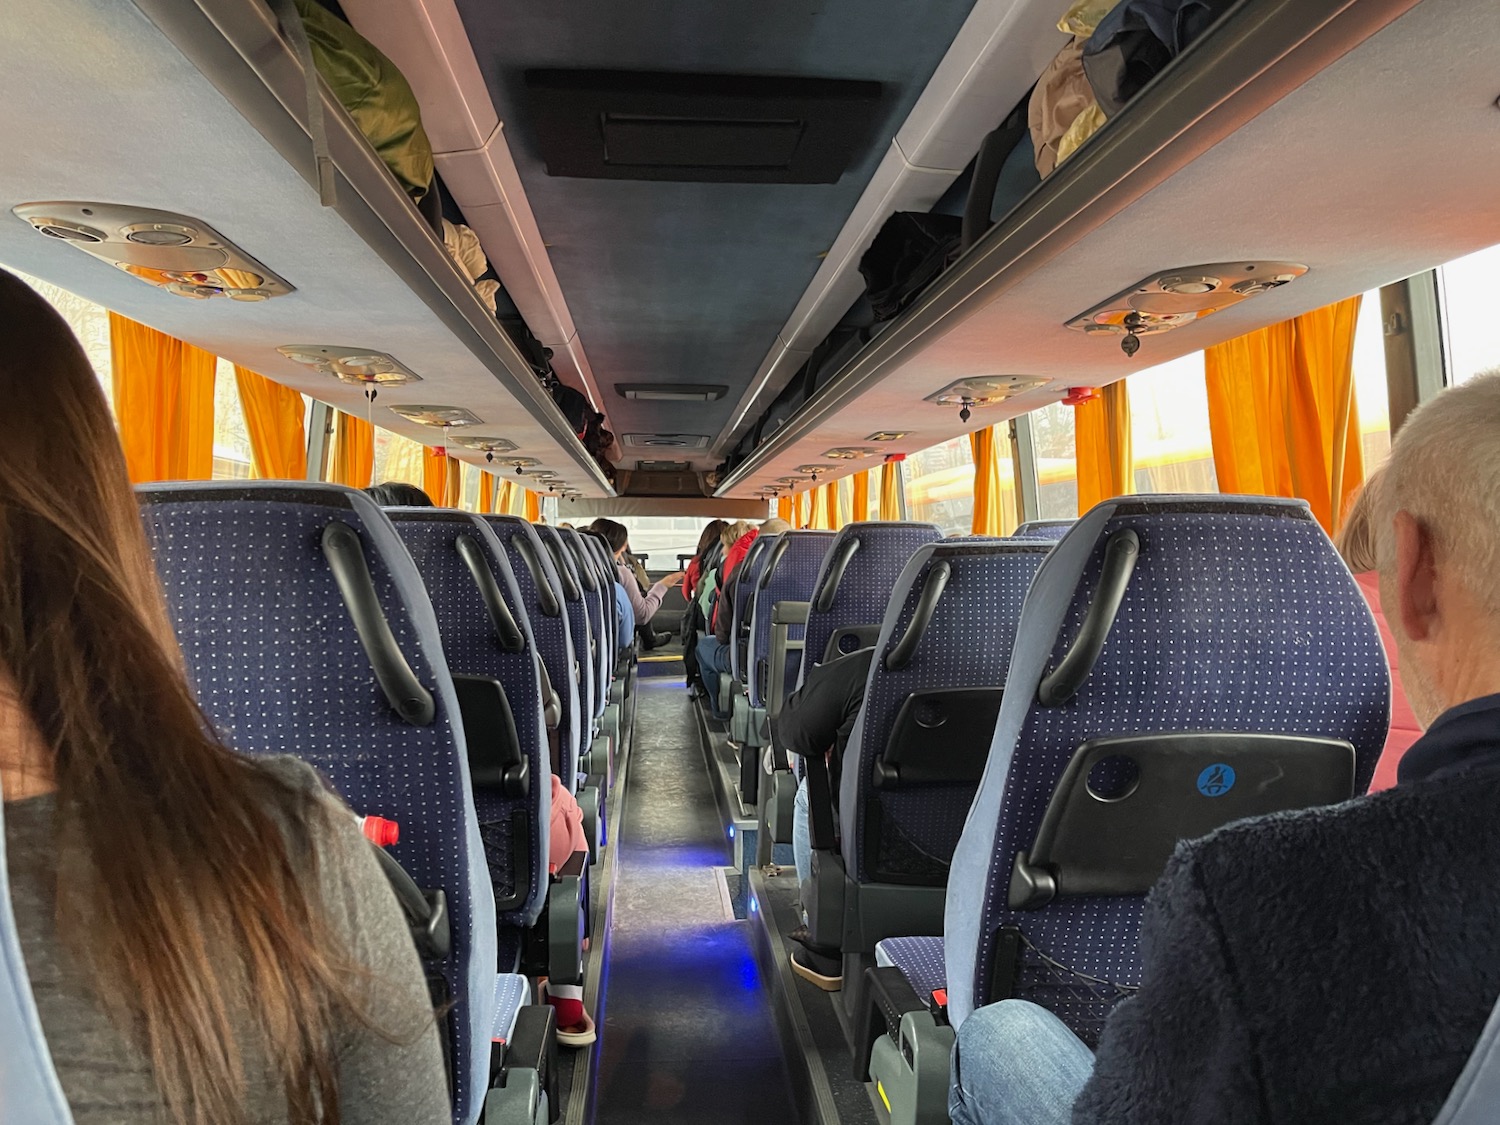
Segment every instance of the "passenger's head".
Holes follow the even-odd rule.
[[[777,535],[791,530],[790,524],[785,520],[778,517],[774,517],[763,522],[759,529],[761,535]]]
[[[406,482],[392,481],[373,485],[365,490],[381,507],[434,507],[433,501],[423,489]]]
[[[590,525],[590,529],[600,535],[605,541],[614,556],[619,557],[626,549],[628,545],[628,531],[621,523],[605,518],[598,518]]]
[[[316,1108],[338,1106],[336,1023],[349,995],[347,955],[334,947],[321,910],[301,881],[303,842],[288,842],[268,808],[278,800],[303,827],[326,806],[308,799],[305,811],[272,775],[223,747],[200,712],[188,684],[112,418],[98,379],[66,322],[26,285],[0,270],[0,400],[8,404],[0,453],[0,772],[6,782],[56,790],[53,840],[60,870],[57,924],[60,938],[114,1020],[118,1034],[134,1041],[148,1060],[171,1123],[244,1121],[242,1062],[259,1044],[235,1042],[225,1011],[243,1011],[268,1047],[273,1079],[288,1092],[292,1122],[328,1121]]]
[[[1335,542],[1337,549],[1352,573],[1361,574],[1376,570],[1378,566],[1378,557],[1376,528],[1377,490],[1385,471],[1383,467],[1371,473],[1349,504]]]
[[[754,528],[748,521],[740,520],[727,525],[721,533],[721,544],[727,549]]]
[[[1425,726],[1442,711],[1470,699],[1500,691],[1500,372],[1499,368],[1442,393],[1412,413],[1397,433],[1383,480],[1376,492],[1378,553],[1383,610],[1398,645],[1403,683],[1418,718]]]
[[[715,519],[705,526],[698,542],[695,555],[700,558],[709,550],[712,545],[718,542],[722,533],[727,526],[726,520]]]

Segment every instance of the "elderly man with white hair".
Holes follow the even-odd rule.
[[[1050,1011],[1012,999],[980,1009],[963,1024],[956,1049],[950,1112],[956,1125],[1261,1125],[1318,1122],[1428,1125],[1440,1110],[1500,993],[1500,830],[1500,375],[1500,369],[1444,392],[1412,414],[1398,433],[1376,500],[1382,601],[1396,641],[1408,695],[1425,732],[1401,760],[1397,787],[1342,804],[1242,822],[1180,847],[1150,898],[1142,932],[1143,984],[1110,1015],[1095,1057]]]

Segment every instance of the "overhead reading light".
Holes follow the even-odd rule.
[[[899,440],[908,436],[909,431],[878,431],[867,437],[866,441],[881,442],[890,442]]]
[[[506,464],[510,465],[517,476],[525,475],[525,471],[530,468],[535,467],[538,463],[535,459],[523,457],[508,457],[504,459]]]
[[[618,394],[627,399],[646,401],[711,401],[723,398],[728,389],[726,385],[675,383],[617,383],[615,387]]]
[[[784,476],[779,478],[777,482],[790,487],[795,487],[806,483],[806,478],[798,476]]]
[[[294,292],[294,287],[200,220],[164,211],[111,204],[80,202],[42,202],[17,205],[12,212],[44,235],[72,245],[137,278],[179,296],[195,299],[222,297],[251,303]]]
[[[283,345],[275,349],[289,359],[334,377],[345,383],[364,386],[388,387],[422,381],[420,377],[388,354],[367,349],[321,345]]]
[[[825,457],[836,460],[856,460],[866,458],[873,454],[875,450],[859,447],[838,447],[824,452]]]
[[[455,436],[451,439],[453,443],[472,450],[489,453],[508,453],[518,448],[516,443],[504,438],[487,435],[475,434],[462,434]]]
[[[1295,263],[1250,261],[1179,268],[1157,273],[1068,321],[1066,326],[1082,332],[1118,339],[1125,354],[1131,357],[1139,350],[1142,336],[1157,334],[1188,324],[1245,300],[1289,283],[1307,272],[1307,266]]]
[[[1046,384],[1048,379],[1018,375],[996,375],[970,378],[957,381],[928,397],[924,400],[940,405],[960,406],[960,421],[968,422],[972,408],[995,405],[1024,392]]]
[[[798,472],[816,479],[820,475],[830,470],[831,466],[820,464],[809,464],[796,467]]]
[[[465,408],[453,406],[437,405],[398,405],[389,407],[392,412],[410,421],[423,425],[438,428],[451,428],[483,424],[483,420]]]

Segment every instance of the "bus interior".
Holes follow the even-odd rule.
[[[1381,783],[1385,668],[1375,643],[1306,729],[1286,730],[1263,687],[1376,635],[1330,537],[1413,408],[1500,363],[1492,322],[1500,285],[1500,6],[1488,0],[781,0],[741,7],[656,0],[535,5],[513,0],[46,0],[0,18],[0,265],[44,294],[77,332],[110,398],[172,611],[208,715],[254,752],[305,752],[359,814],[403,823],[388,855],[417,878],[414,935],[442,995],[454,1125],[722,1122],[947,1125],[951,1031],[943,1009],[1024,993],[1092,1043],[1114,1003],[1139,987],[1139,906],[1176,844],[1244,816],[1336,801]],[[777,722],[810,669],[869,648],[875,652],[841,778],[788,752]],[[1303,738],[1339,745],[1280,789],[1243,785],[1204,811],[1131,800],[1161,769],[1259,777]],[[578,805],[588,848],[549,870],[542,798],[553,777]],[[628,580],[593,521],[623,525],[655,612],[626,633],[613,591]],[[727,575],[707,600],[720,526],[769,522]],[[568,1041],[538,989],[581,988],[588,1042]],[[1303,616],[1320,607],[1297,653],[1248,635],[1269,613]],[[42,1050],[33,1095],[6,1123],[63,1125]],[[952,927],[970,898],[999,937],[965,954]],[[300,708],[297,684],[362,701],[343,721]],[[1164,701],[1214,719],[1142,743]],[[391,481],[423,488],[434,511],[359,494]],[[995,751],[1023,725],[1045,731],[1030,764]],[[437,853],[481,842],[464,864],[494,879],[479,892]],[[799,972],[792,955],[806,941],[833,952],[834,968]],[[310,639],[298,623],[333,614],[353,630]],[[989,985],[958,980],[976,955],[1000,966]],[[720,669],[702,655],[729,601]],[[806,822],[811,869],[797,872],[793,837]],[[997,907],[981,889],[1002,868],[1009,899]],[[0,1085],[30,1081],[0,1059]],[[1146,704],[1115,686],[1151,682]],[[1101,916],[1127,937],[1095,940]]]

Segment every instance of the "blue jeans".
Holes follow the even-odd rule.
[[[811,877],[811,848],[809,822],[807,781],[804,777],[799,782],[794,803],[794,812],[792,838],[794,862],[799,888],[804,894]],[[806,919],[805,908],[800,908],[804,923]]]
[[[722,720],[729,717],[719,710],[719,677],[721,673],[726,674],[730,671],[730,650],[711,633],[699,640],[696,650],[700,676],[707,691],[707,698],[714,717]]]
[[[1044,1008],[1023,1000],[1004,1000],[975,1010],[960,1028],[953,1056],[948,1110],[954,1125],[1068,1125],[1072,1118],[1072,1106],[1092,1073],[1095,1056],[1059,1018]]]

